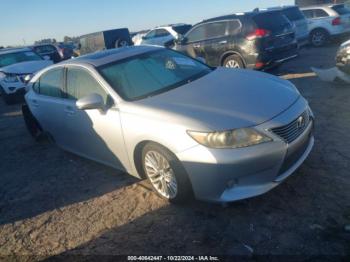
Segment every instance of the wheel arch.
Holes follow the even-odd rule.
[[[160,146],[167,150],[170,153],[181,163],[181,162],[177,157],[175,153],[166,146],[155,141],[151,140],[142,140],[144,141],[140,141],[135,147],[133,153],[133,163],[140,178],[145,179],[147,178],[146,175],[143,170],[142,165],[142,151],[145,146],[150,143],[152,143]]]
[[[231,55],[238,55],[242,61],[244,65],[245,68],[247,65],[245,60],[239,51],[233,50],[232,50],[225,52],[220,58],[220,65],[223,66],[223,64],[226,58],[230,56]]]
[[[329,36],[330,34],[330,33],[328,29],[323,27],[317,27],[313,28],[310,32],[309,35],[310,37],[312,33],[318,30],[320,30],[325,31]]]

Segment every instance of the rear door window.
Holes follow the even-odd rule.
[[[325,11],[321,9],[315,9],[314,12],[314,18],[318,18],[329,17],[328,13]]]
[[[314,13],[313,10],[304,10],[302,11],[306,18],[311,19],[314,17]]]
[[[205,30],[206,38],[209,39],[217,38],[222,37],[226,35],[228,22],[226,21],[220,21],[222,22],[217,22],[209,23],[205,25]]]
[[[63,74],[64,71],[63,68],[57,68],[49,71],[43,74],[40,78],[33,86],[34,91],[42,95],[51,97],[62,98]]]
[[[270,31],[273,33],[283,32],[286,28],[291,29],[291,25],[287,17],[281,13],[276,11],[277,12],[271,12],[261,13],[254,16],[253,19],[256,24],[259,28],[265,29]]]

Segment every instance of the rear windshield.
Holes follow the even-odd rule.
[[[261,13],[254,16],[253,19],[256,24],[259,28],[266,29],[272,31],[273,33],[282,32],[283,32],[285,28],[291,29],[291,25],[286,16],[281,14],[282,13],[275,11],[277,12],[271,12]]]
[[[304,15],[303,15],[298,7],[294,7],[292,8],[288,8],[283,10],[282,13],[287,16],[290,21],[294,21],[301,20],[305,18]]]
[[[350,9],[348,8],[344,5],[335,5],[337,6],[333,6],[332,9],[338,13],[339,15],[350,14]]]
[[[189,25],[184,25],[180,26],[174,26],[173,29],[175,31],[179,34],[183,35],[187,33],[191,28],[193,26]]]

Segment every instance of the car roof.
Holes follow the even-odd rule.
[[[88,64],[97,67],[107,64],[119,61],[131,57],[158,50],[163,50],[163,47],[155,46],[144,46],[133,46],[106,50],[97,52],[90,54],[84,55],[77,58],[72,59],[64,61],[59,63],[61,65],[71,65]]]
[[[15,53],[19,52],[32,51],[30,48],[26,47],[22,48],[8,48],[0,49],[0,54],[4,54]]]
[[[344,6],[344,4],[339,3],[337,4],[326,4],[316,5],[312,5],[299,8],[302,10],[316,9],[331,8],[337,6]]]
[[[280,12],[280,10],[276,10],[272,9],[273,10],[264,9],[258,10],[260,9],[256,9],[256,10],[248,12],[245,12],[232,14],[220,16],[204,20],[194,26],[204,23],[218,21],[225,20],[238,19],[244,17],[253,17],[260,14],[269,13]]]

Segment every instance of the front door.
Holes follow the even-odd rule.
[[[63,147],[71,151],[89,158],[115,167],[123,170],[127,170],[129,166],[129,162],[127,156],[123,138],[119,111],[114,106],[111,98],[108,93],[88,70],[78,67],[71,66],[67,68],[66,79],[66,90],[67,96],[64,111],[65,133],[66,135]],[[76,106],[76,101],[92,93],[100,94],[105,102],[105,108],[102,110],[98,109],[86,110],[79,110]]]

